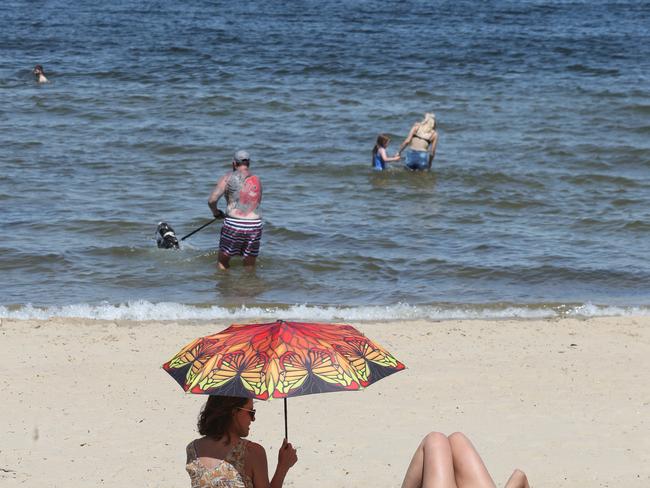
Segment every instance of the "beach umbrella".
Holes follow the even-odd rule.
[[[181,386],[187,393],[244,397],[265,400],[276,398],[284,398],[285,438],[288,438],[287,413],[287,397],[329,392],[360,390],[389,375],[404,369],[404,365],[382,347],[351,326],[342,324],[289,322],[279,320],[271,323],[235,324],[220,332],[196,339],[183,348],[172,358],[162,366]]]

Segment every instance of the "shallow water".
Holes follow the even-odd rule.
[[[363,312],[393,317],[544,313],[587,310],[594,314],[648,311],[650,304],[650,91],[648,81],[650,70],[650,8],[646,2],[342,2],[327,5],[310,1],[284,5],[157,1],[146,8],[131,0],[122,0],[98,8],[93,2],[4,2],[0,7],[0,48],[5,61],[0,68],[0,224],[4,230],[0,248],[0,316],[76,313],[90,315],[127,308],[138,318],[230,313],[242,306],[319,316],[332,308],[352,319]],[[215,271],[217,224],[194,235],[179,252],[157,249],[153,237],[157,222],[167,220],[181,237],[210,219],[206,199],[237,148],[248,148],[264,185],[265,231],[257,273],[247,274],[237,265],[226,274]],[[399,168],[379,175],[370,171],[370,150],[379,131],[393,135],[390,154],[425,110],[438,114],[440,140],[432,174],[410,173]],[[36,62],[43,64],[52,83],[37,87],[29,72]],[[171,303],[165,314],[153,303]]]

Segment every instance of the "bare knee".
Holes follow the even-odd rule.
[[[472,443],[466,435],[461,432],[455,432],[448,436],[450,446],[454,452],[460,455],[474,449]]]
[[[523,471],[519,469],[515,469],[506,484],[506,488],[529,488],[528,480],[526,475]]]
[[[422,439],[421,446],[425,449],[437,449],[441,447],[449,447],[449,441],[447,436],[439,432],[430,432]]]
[[[461,432],[455,432],[448,436],[449,441],[452,443],[466,443],[470,442],[466,435]]]

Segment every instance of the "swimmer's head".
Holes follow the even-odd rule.
[[[425,113],[424,117],[420,124],[421,127],[428,130],[435,130],[436,128],[436,121],[435,114],[433,113]]]
[[[377,138],[376,144],[379,148],[380,147],[386,148],[390,142],[390,138],[385,134],[379,134]]]
[[[233,158],[233,166],[236,167],[243,165],[247,167],[251,166],[250,165],[250,156],[248,152],[244,150],[238,150],[235,154]]]
[[[32,72],[37,82],[41,83],[45,83],[49,81],[48,80],[45,76],[44,71],[42,65],[38,64],[33,68]]]

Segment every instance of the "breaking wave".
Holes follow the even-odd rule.
[[[30,304],[14,307],[0,306],[0,319],[31,319],[44,320],[52,318],[83,318],[104,320],[163,321],[192,320],[205,320],[278,319],[316,321],[371,321],[473,319],[534,319],[574,317],[623,316],[650,316],[650,306],[616,306],[587,303],[583,304],[537,304],[525,305],[503,304],[471,305],[446,304],[434,305],[419,305],[399,304],[384,306],[322,306],[302,304],[291,305],[247,306],[232,307],[191,305],[169,302],[154,303],[140,300],[118,304],[79,304],[45,307],[37,307]]]

